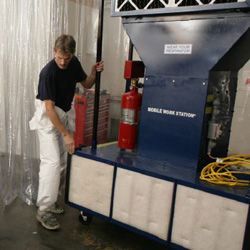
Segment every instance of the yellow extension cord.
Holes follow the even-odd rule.
[[[216,161],[209,164],[203,168],[201,172],[200,179],[211,183],[223,185],[236,186],[248,186],[249,184],[249,180],[239,179],[234,175],[237,174],[250,175],[250,155],[246,154],[241,154],[239,155],[233,155],[228,157],[222,158],[216,158],[211,156],[209,157],[216,160]],[[247,168],[247,171],[241,171],[227,169],[230,168],[234,167],[237,166]]]

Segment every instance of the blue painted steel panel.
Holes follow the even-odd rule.
[[[138,149],[139,155],[163,161],[166,165],[173,166],[180,166],[196,168],[198,161],[203,122],[207,91],[207,79],[195,79],[175,77],[149,76],[144,86],[143,102],[140,120],[140,129]]]
[[[195,170],[199,166],[199,161],[202,157],[201,152],[206,154],[206,143],[201,144],[204,131],[205,108],[207,95],[210,71],[244,34],[249,31],[250,23],[250,14],[240,13],[228,14],[208,15],[198,16],[149,18],[136,19],[136,18],[123,19],[124,26],[130,38],[143,62],[146,67],[146,73],[144,85],[141,116],[139,129],[138,152],[140,156],[161,161],[169,166],[184,167]],[[180,45],[187,45],[187,51],[183,50],[179,51],[174,49]],[[168,51],[164,48],[173,46],[172,50]],[[244,53],[239,50],[238,53]]]
[[[232,46],[250,27],[250,18],[249,14],[226,14],[224,13],[219,15],[187,16],[169,17],[136,19],[136,18],[123,19],[124,27],[146,68],[146,75],[161,75],[185,77],[200,78],[209,78],[209,71],[225,54]],[[164,49],[166,44],[174,45],[179,44],[192,44],[192,54],[164,54]]]

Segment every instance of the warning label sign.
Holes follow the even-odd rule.
[[[164,50],[164,54],[192,54],[192,44],[165,44]]]

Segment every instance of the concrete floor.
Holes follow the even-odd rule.
[[[8,188],[8,155],[0,154],[0,250],[169,250],[169,248],[161,244],[125,229],[107,222],[101,219],[94,217],[91,225],[84,225],[79,222],[79,211],[72,207],[65,205],[65,214],[56,216],[61,225],[61,229],[56,231],[50,231],[42,227],[40,223],[36,221],[36,213],[37,209],[35,205],[28,206],[24,201],[19,198],[14,199],[14,201],[3,209],[2,196]],[[16,187],[20,186],[20,168],[16,168],[16,173],[14,178]],[[15,162],[17,166],[21,165],[20,157],[16,157]],[[39,164],[34,163],[33,170],[38,171]],[[63,204],[64,202],[63,195],[58,203]]]
[[[20,199],[16,198],[10,205],[6,206],[4,211],[0,215],[0,250],[83,250],[164,250],[170,249],[154,241],[104,221],[95,217],[90,225],[83,225],[78,221],[79,211],[69,206],[65,206],[66,213],[63,215],[56,215],[61,224],[61,229],[57,231],[51,231],[44,229],[36,219],[36,206],[29,206]]]

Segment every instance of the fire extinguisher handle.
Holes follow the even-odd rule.
[[[143,88],[144,84],[139,82],[136,84],[137,89],[138,88]]]

